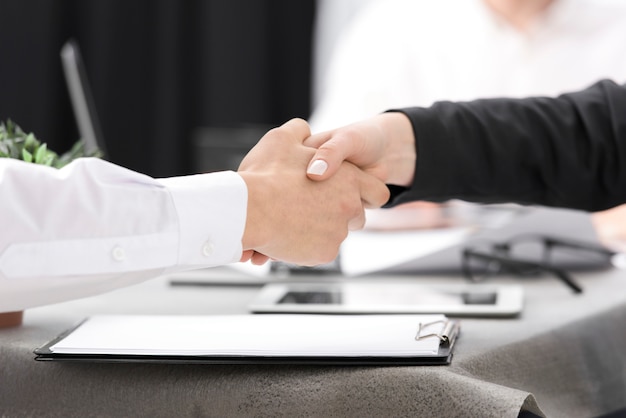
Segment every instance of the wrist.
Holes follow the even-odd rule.
[[[267,197],[263,198],[262,188],[267,182],[262,175],[256,174],[246,171],[242,171],[238,173],[242,178],[246,184],[248,192],[246,219],[244,231],[242,238],[242,246],[243,250],[255,249],[261,247],[266,241],[264,237],[266,236],[265,230],[270,219],[265,209],[265,202],[267,202]]]
[[[403,112],[387,112],[378,116],[381,129],[384,136],[386,149],[385,153],[387,161],[388,173],[387,184],[391,184],[405,187],[409,187],[413,182],[417,155],[414,132],[410,119]]]

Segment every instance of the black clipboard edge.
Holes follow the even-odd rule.
[[[218,365],[297,365],[338,366],[412,366],[425,365],[429,366],[442,365],[449,365],[453,355],[449,353],[441,355],[412,357],[296,357],[290,356],[286,357],[240,356],[188,356],[140,355],[101,355],[53,354],[39,354],[35,357],[35,361],[43,361],[93,363],[128,363],[159,364],[195,364]]]

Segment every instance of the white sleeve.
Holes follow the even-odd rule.
[[[242,253],[241,240],[245,225],[247,205],[247,190],[244,180],[235,172],[222,172],[158,180],[98,159],[79,159],[60,170],[10,159],[0,158],[0,312],[10,311],[87,296],[141,281],[167,272],[220,265],[238,261]]]

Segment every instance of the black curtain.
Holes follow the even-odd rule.
[[[79,138],[59,60],[59,49],[68,38],[75,38],[80,45],[111,161],[153,176],[188,174],[191,170],[191,134],[196,127],[235,127],[248,124],[277,125],[293,117],[308,117],[310,111],[311,45],[316,0],[0,0],[0,120],[10,118],[45,142],[55,151],[64,152]]]

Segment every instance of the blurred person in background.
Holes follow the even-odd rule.
[[[321,77],[321,95],[309,119],[313,131],[327,130],[369,117],[393,107],[428,106],[439,100],[465,101],[479,98],[502,97],[554,96],[565,92],[583,89],[601,79],[607,78],[619,83],[626,79],[626,3],[607,0],[442,0],[435,2],[408,0],[370,1],[364,9],[354,17],[339,37],[326,71]]]

